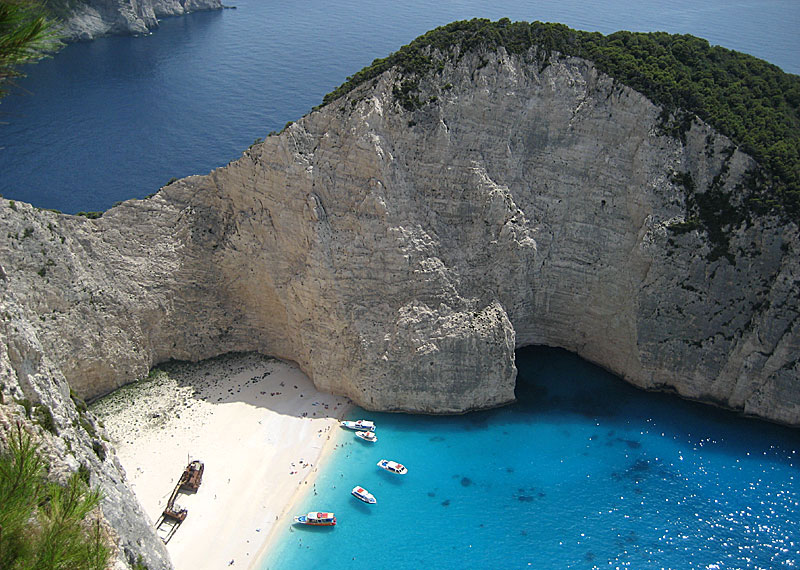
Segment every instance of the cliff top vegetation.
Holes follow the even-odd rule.
[[[663,32],[637,33],[622,31],[607,35],[570,29],[563,24],[515,22],[505,19],[493,22],[482,18],[451,23],[424,34],[385,58],[374,60],[372,64],[348,78],[346,82],[324,97],[323,106],[392,67],[407,75],[420,75],[442,69],[441,55],[459,57],[472,50],[495,50],[501,47],[511,54],[528,54],[533,47],[540,65],[545,67],[553,53],[586,58],[611,77],[640,92],[662,107],[665,126],[679,137],[695,115],[735,142],[744,151],[754,157],[763,168],[754,184],[760,188],[751,198],[748,210],[756,213],[777,210],[792,217],[796,223],[800,209],[800,76],[785,73],[778,67],[749,55],[709,44],[706,40],[689,35],[674,35]]]
[[[23,428],[18,424],[7,432],[7,449],[0,450],[0,542],[0,567],[9,570],[37,569],[48,570],[75,568],[90,570],[102,570],[106,568],[111,554],[106,533],[99,521],[92,513],[96,511],[101,499],[100,491],[87,489],[88,468],[73,474],[63,486],[46,480],[47,466],[39,448]]]

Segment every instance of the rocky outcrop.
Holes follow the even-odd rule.
[[[102,493],[101,508],[105,528],[114,542],[113,560],[115,569],[136,568],[137,562],[152,570],[165,570],[172,567],[167,552],[126,481],[124,472],[102,428],[80,399],[71,395],[71,390],[57,364],[50,359],[39,341],[36,330],[7,288],[0,303],[0,449],[4,449],[9,434],[19,424],[30,434],[45,458],[50,479],[63,483],[69,474],[84,471],[88,483]],[[4,284],[0,275],[0,288]]]
[[[177,181],[146,201],[127,201],[95,221],[37,211],[22,203],[1,212],[10,239],[3,245],[8,287],[18,296],[45,349],[80,396],[93,398],[145,373],[153,364],[171,358],[195,360],[234,350],[255,350],[298,362],[319,388],[347,395],[366,408],[441,413],[497,406],[514,400],[514,347],[533,343],[565,347],[647,389],[664,389],[790,425],[800,425],[797,226],[764,217],[730,230],[726,256],[710,256],[712,246],[703,232],[685,227],[686,177],[701,191],[713,183],[735,201],[742,177],[754,161],[697,120],[683,140],[660,134],[659,109],[638,93],[597,72],[589,61],[563,57],[542,68],[501,51],[447,60],[440,75],[420,83],[421,108],[409,112],[399,105],[392,88],[401,80],[393,70],[245,152],[239,160],[210,174]]]
[[[82,0],[74,3],[67,3],[58,15],[64,20],[61,29],[65,41],[77,41],[90,40],[100,36],[120,34],[141,34],[148,33],[158,27],[158,17],[175,16],[197,11],[222,9],[221,0]]]
[[[797,227],[766,216],[730,230],[726,256],[714,256],[706,233],[685,227],[686,176],[701,192],[713,183],[735,201],[751,159],[697,120],[683,140],[661,134],[658,107],[578,58],[557,58],[542,68],[501,51],[465,55],[419,85],[423,107],[409,112],[399,105],[392,88],[401,80],[393,70],[246,151],[239,160],[209,174],[177,181],[146,201],[127,201],[95,221],[37,211],[26,205],[2,209],[3,225],[14,238],[3,244],[8,288],[14,290],[48,353],[80,396],[92,398],[145,373],[153,364],[171,358],[195,360],[234,350],[255,350],[298,362],[320,389],[345,394],[366,408],[446,414],[500,405],[514,400],[514,347],[540,343],[567,348],[646,389],[664,389],[790,425],[800,425]]]
[[[392,69],[244,152],[240,159],[207,175],[180,179],[146,200],[125,202],[95,220],[65,215],[2,199],[0,221],[5,239],[0,242],[0,368],[6,425],[23,411],[13,401],[27,399],[53,410],[60,437],[42,434],[61,470],[87,465],[106,494],[105,515],[121,538],[120,561],[142,553],[149,568],[166,567],[166,555],[141,514],[102,435],[69,394],[91,399],[145,374],[153,364],[170,359],[197,360],[232,351],[257,351],[297,362],[320,389],[346,395],[368,409],[448,414],[501,405],[514,400],[514,348],[535,343],[565,347],[646,389],[667,390],[788,425],[800,426],[799,240],[797,224],[762,215],[725,228],[724,248],[686,217],[689,186],[699,195],[712,189],[734,204],[743,200],[742,179],[755,163],[725,138],[697,120],[681,139],[662,134],[660,110],[642,95],[610,79],[585,60],[554,55],[542,66],[532,54],[511,57],[502,50],[442,59],[441,70],[421,79],[410,111],[400,103],[402,78]]]

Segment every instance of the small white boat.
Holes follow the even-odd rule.
[[[375,431],[375,425],[372,421],[361,419],[359,420],[347,420],[340,422],[341,427],[354,430],[371,431]]]
[[[365,441],[374,443],[377,442],[377,435],[372,431],[356,431],[355,435]]]
[[[336,525],[336,518],[332,512],[310,512],[306,515],[294,516],[294,523],[301,524],[319,526],[332,526]]]
[[[382,459],[377,463],[377,466],[389,472],[402,475],[407,473],[408,469],[403,465],[394,461]]]
[[[373,494],[372,494],[362,487],[361,486],[357,486],[352,489],[351,494],[362,501],[369,504],[374,504],[377,502]]]

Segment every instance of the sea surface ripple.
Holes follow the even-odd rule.
[[[334,510],[339,521],[335,530],[286,525],[280,543],[263,562],[262,570],[285,570],[312,566],[351,569],[390,567],[397,570],[433,568],[535,568],[539,570],[622,568],[638,569],[773,570],[800,566],[800,492],[797,485],[800,438],[797,431],[742,417],[669,395],[644,392],[566,351],[535,346],[517,351],[519,374],[516,405],[452,418],[354,412],[353,416],[376,420],[379,442],[370,445],[345,432],[328,465],[293,514],[316,510]],[[390,475],[375,466],[381,457],[398,461],[410,468],[406,476]],[[348,493],[358,483],[377,496],[377,505],[364,505]]]
[[[250,144],[307,113],[348,76],[435,27],[458,19],[481,18],[560,22],[574,28],[609,33],[619,30],[689,33],[770,61],[793,73],[800,73],[800,3],[791,0],[724,2],[720,0],[626,1],[542,0],[535,3],[519,0],[451,0],[440,2],[409,0],[402,2],[343,0],[338,2],[238,0],[237,9],[198,13],[162,20],[159,30],[146,37],[111,37],[68,46],[52,58],[26,68],[29,76],[20,82],[20,90],[0,103],[0,195],[68,213],[105,210],[118,201],[150,195],[174,177],[204,174],[237,158]]]

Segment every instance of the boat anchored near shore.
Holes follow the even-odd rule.
[[[375,431],[375,423],[369,420],[360,419],[355,421],[351,420],[345,420],[340,422],[341,427],[354,430],[371,431]]]
[[[372,431],[356,431],[355,435],[365,441],[373,443],[377,442],[377,435]]]
[[[332,512],[310,512],[305,515],[294,516],[294,524],[300,524],[316,526],[332,526],[336,525],[336,518]]]
[[[405,466],[401,464],[391,460],[381,459],[377,464],[377,466],[389,472],[402,475],[406,474],[408,470]]]
[[[351,494],[355,497],[368,504],[374,504],[377,502],[373,494],[369,492],[361,486],[357,486],[352,489]]]

